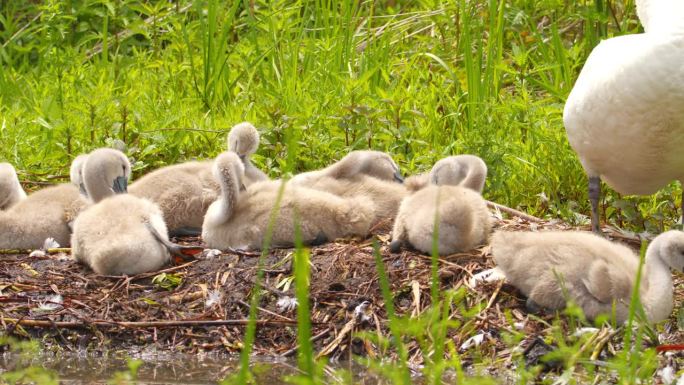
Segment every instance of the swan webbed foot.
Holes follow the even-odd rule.
[[[598,208],[601,192],[601,182],[599,176],[589,176],[588,183],[588,194],[591,205],[591,224],[592,230],[595,234],[602,235],[599,227],[599,213]]]
[[[202,247],[192,246],[184,246],[173,243],[163,237],[159,233],[149,222],[145,222],[145,225],[156,240],[166,247],[169,252],[172,256],[175,263],[182,263],[191,261],[196,259],[194,256],[201,253],[204,249]]]
[[[397,240],[392,240],[389,245],[389,249],[391,253],[396,253],[400,252],[402,244],[401,241]]]
[[[178,264],[186,263],[198,259],[195,257],[203,252],[204,248],[196,246],[185,246],[174,244],[170,244],[167,248],[172,256],[175,263]]]
[[[169,231],[169,237],[190,236],[201,236],[202,233],[202,229],[197,227],[184,226],[173,230]]]
[[[542,309],[543,308],[530,298],[527,298],[525,306],[528,313],[537,314],[541,313]]]

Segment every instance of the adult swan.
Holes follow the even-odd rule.
[[[684,0],[636,0],[637,12],[646,33],[616,37],[601,42],[590,54],[566,102],[563,119],[570,144],[575,150],[589,178],[589,196],[592,208],[592,231],[599,232],[598,204],[600,196],[600,178],[620,193],[645,195],[654,193],[672,180],[684,181]]]

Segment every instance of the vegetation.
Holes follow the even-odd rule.
[[[65,176],[71,158],[90,149],[123,140],[138,175],[154,168],[192,158],[210,158],[225,148],[225,134],[231,125],[247,119],[262,129],[263,143],[255,162],[275,177],[281,175],[288,155],[294,158],[294,172],[322,166],[352,149],[372,148],[391,152],[406,173],[427,169],[435,161],[448,154],[473,153],[485,158],[491,171],[485,193],[489,199],[543,216],[583,222],[588,212],[584,174],[564,135],[562,105],[588,53],[602,38],[639,31],[633,1],[488,0],[352,1],[235,1],[51,0],[43,2],[3,2],[0,11],[0,118],[0,160],[16,164],[24,181],[42,181]],[[655,232],[669,225],[676,216],[673,202],[680,189],[673,186],[650,198],[636,199],[609,194],[603,202],[610,222]],[[291,130],[295,145],[286,146],[283,139]]]
[[[138,175],[164,165],[194,158],[210,158],[225,148],[225,134],[232,125],[246,119],[261,128],[262,144],[254,162],[273,177],[323,166],[352,149],[371,148],[390,152],[407,174],[426,169],[443,156],[461,153],[478,154],[491,168],[485,192],[486,198],[539,215],[583,224],[589,211],[586,196],[586,177],[566,139],[562,121],[562,106],[590,50],[603,38],[640,31],[633,1],[495,0],[282,1],[154,0],[48,0],[41,2],[3,1],[0,6],[0,160],[15,163],[23,181],[40,182],[65,178],[70,161],[79,154],[100,146],[125,144]],[[422,373],[428,383],[439,384],[448,371],[463,379],[458,350],[446,336],[447,328],[467,327],[478,310],[465,306],[463,291],[440,293],[435,284],[433,307],[416,319],[395,314],[381,256],[376,257],[392,339],[374,342],[397,350],[400,360],[365,363],[398,384],[411,382],[403,340],[419,340],[425,363]],[[672,225],[679,187],[672,185],[650,198],[626,198],[611,192],[604,198],[605,218],[619,225],[656,232]],[[308,254],[300,249],[294,257],[300,344],[299,364],[303,374],[290,380],[306,384],[322,382],[319,362],[312,357],[307,309]],[[625,338],[626,351],[609,364],[627,383],[650,379],[655,369],[653,350],[632,349],[648,331],[641,327]],[[569,337],[559,320],[554,339],[563,355],[561,377],[571,378],[579,361],[587,361],[588,337]],[[243,363],[247,363],[256,325],[249,325],[246,335]],[[521,361],[519,378],[533,380],[541,368],[526,369]],[[568,322],[582,322],[582,315],[571,307]],[[511,326],[511,346],[524,337]],[[250,377],[246,364],[236,378],[246,382]],[[466,316],[457,322],[448,316],[456,310]],[[483,356],[476,369],[495,363]],[[168,275],[158,282],[173,288]],[[259,290],[255,290],[252,304],[257,304]],[[585,362],[588,374],[597,370]]]

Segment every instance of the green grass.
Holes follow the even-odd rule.
[[[128,144],[128,153],[135,161],[135,175],[187,159],[212,157],[224,148],[226,130],[239,121],[250,120],[262,129],[262,144],[255,163],[277,177],[284,171],[285,158],[294,154],[293,172],[319,167],[353,149],[372,148],[391,152],[406,174],[427,169],[438,159],[449,154],[473,153],[483,157],[491,169],[485,192],[487,198],[540,215],[578,221],[588,213],[584,173],[566,139],[561,117],[563,103],[589,51],[602,38],[639,31],[633,2],[533,0],[497,1],[393,1],[386,3],[362,1],[211,1],[74,0],[48,3],[5,2],[0,8],[0,141],[0,159],[16,164],[23,180],[35,181],[66,174],[71,158],[118,138]],[[651,198],[622,198],[610,192],[604,202],[609,221],[653,232],[670,225],[676,216],[671,197],[680,191],[673,185]],[[286,130],[297,132],[298,150],[289,149],[283,141]]]
[[[234,1],[50,0],[42,2],[2,1],[0,11],[0,160],[15,164],[23,181],[55,181],[66,176],[70,161],[78,154],[123,140],[138,176],[157,167],[189,159],[213,157],[225,148],[225,133],[234,124],[247,119],[261,128],[262,142],[254,163],[275,177],[323,166],[352,149],[371,148],[390,152],[406,174],[428,169],[435,161],[450,154],[473,153],[486,160],[490,173],[485,190],[486,198],[542,216],[582,223],[589,212],[586,197],[586,177],[566,138],[562,122],[562,106],[589,52],[603,38],[640,31],[632,1],[488,0],[391,0],[387,2],[314,0]],[[397,383],[411,383],[405,341],[417,340],[425,364],[422,373],[428,383],[441,383],[444,372],[453,371],[460,382],[481,380],[465,378],[458,350],[447,335],[447,330],[473,330],[472,321],[479,308],[466,306],[463,291],[442,293],[433,278],[432,307],[413,319],[396,314],[380,253],[375,256],[392,340],[374,342],[398,353],[395,361],[365,363]],[[609,191],[603,202],[607,221],[639,230],[660,231],[673,223],[680,189],[672,184],[650,198],[623,197]],[[298,383],[319,383],[319,363],[313,359],[307,299],[308,255],[300,247],[294,259],[299,328]],[[625,378],[651,378],[654,360],[652,351],[637,350],[617,357],[613,367]],[[562,373],[569,376],[584,356],[579,350],[583,340],[573,339],[559,323],[550,337],[575,360]],[[257,328],[253,323],[246,329],[239,382],[250,382],[249,359]],[[257,319],[260,275],[251,299],[250,319]],[[533,381],[538,369],[517,365],[521,380]],[[513,344],[523,337],[514,331],[504,337]],[[633,334],[638,342],[647,330],[640,328]],[[571,323],[582,319],[568,312]]]

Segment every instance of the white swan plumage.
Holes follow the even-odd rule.
[[[81,171],[81,178],[88,197],[92,204],[80,213],[74,222],[71,240],[73,257],[78,261],[91,267],[96,273],[104,275],[117,275],[122,274],[133,275],[158,269],[171,260],[167,245],[168,241],[167,229],[162,212],[157,205],[146,199],[127,194],[127,184],[131,174],[131,166],[127,157],[117,149],[101,148],[90,153],[83,163]]]
[[[598,203],[600,192],[600,178],[617,191],[624,194],[652,194],[673,180],[684,181],[684,107],[684,17],[684,2],[672,0],[637,0],[637,11],[646,29],[645,33],[615,37],[601,42],[590,54],[566,102],[563,118],[568,138],[589,177],[589,194],[592,205],[592,228],[598,233]]]
[[[0,163],[0,210],[6,210],[27,197],[27,196],[20,183],[14,167],[8,163]]]
[[[490,277],[503,278],[528,297],[528,307],[534,308],[541,307],[554,310],[564,309],[569,298],[582,308],[588,319],[595,319],[598,315],[615,313],[616,322],[621,323],[628,319],[630,302],[636,280],[639,258],[630,248],[591,233],[573,231],[527,232],[514,232],[498,231],[492,237],[491,245],[492,257],[498,267],[476,275],[472,285],[483,276],[485,281],[491,281]],[[673,283],[671,269],[681,272],[684,268],[684,232],[673,230],[661,234],[652,241],[647,250],[640,286],[640,299],[649,322],[657,322],[668,318],[673,310]]]

